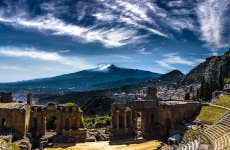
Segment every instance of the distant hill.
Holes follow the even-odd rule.
[[[178,70],[174,70],[169,72],[165,74],[163,74],[163,75],[156,79],[146,80],[148,81],[143,82],[138,84],[139,87],[151,87],[155,86],[153,87],[162,86],[172,86],[176,87],[178,84],[179,83],[184,80],[185,74]]]
[[[173,84],[173,83],[175,84],[183,80],[185,76],[186,75],[182,73],[182,72],[178,70],[174,70],[161,76],[158,80],[158,82],[161,82],[167,84],[165,83],[169,84],[169,83]]]
[[[82,91],[97,90],[102,89],[119,87],[139,83],[151,79],[155,79],[161,76],[161,74],[135,69],[121,68],[111,64],[101,65],[96,68],[73,73],[54,77],[50,78],[46,78],[26,81],[16,82],[12,83],[0,84],[0,89],[4,89],[15,90],[20,89],[33,91],[35,90],[39,91],[41,90],[49,92],[50,91]]]

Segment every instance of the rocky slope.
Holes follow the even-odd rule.
[[[211,81],[216,82],[219,87],[220,85],[220,89],[223,85],[224,79],[229,78],[230,78],[230,50],[228,50],[224,55],[220,56],[213,56],[208,58],[203,62],[189,72],[185,77],[181,84],[182,85],[187,85],[197,83],[201,84],[202,80],[206,81],[204,82],[209,82]]]

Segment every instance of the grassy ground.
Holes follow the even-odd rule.
[[[161,145],[161,143],[157,141],[150,141],[142,143],[137,144],[121,145],[109,145],[109,142],[107,141],[103,141],[99,142],[89,142],[76,144],[76,146],[69,147],[67,148],[48,148],[44,150],[154,150],[159,149],[159,148]]]
[[[21,150],[19,146],[13,143],[11,144],[10,145],[10,150]]]
[[[230,108],[230,95],[224,95],[222,96],[217,100],[212,103],[218,105],[223,106],[229,108]]]
[[[213,106],[203,106],[201,110],[199,115],[197,116],[196,120],[201,121],[208,124],[212,124],[213,123],[220,118],[223,113],[227,111],[228,110],[220,108]],[[230,108],[230,95],[224,95],[219,98],[219,99],[214,102],[213,103],[213,104],[223,106],[229,108]]]
[[[212,124],[221,117],[221,116],[225,111],[226,113],[226,110],[221,108],[219,108],[212,106],[203,106],[201,110],[199,115],[197,116],[196,120],[201,121],[208,124]]]

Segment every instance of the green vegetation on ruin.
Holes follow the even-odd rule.
[[[230,78],[224,78],[224,83],[226,84],[230,84]]]
[[[223,94],[225,95],[221,96],[219,96],[221,97],[217,100],[213,102],[213,104],[218,105],[225,107],[230,108],[230,95]]]
[[[108,115],[103,116],[89,117],[85,117],[84,119],[84,123],[86,127],[93,128],[99,128],[108,127],[110,125],[111,117]]]
[[[17,144],[11,143],[10,146],[10,150],[21,150],[19,146]]]
[[[63,105],[67,106],[71,107],[69,106],[74,106],[76,104],[72,102],[68,102]]]

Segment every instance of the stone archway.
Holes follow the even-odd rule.
[[[57,127],[57,118],[54,116],[47,116],[46,119],[46,130],[49,131],[56,131]]]

